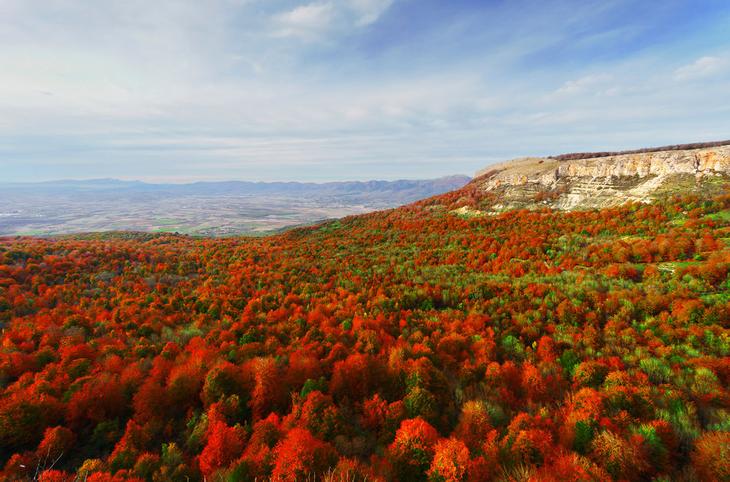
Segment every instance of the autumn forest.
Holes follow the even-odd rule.
[[[482,200],[468,187],[397,209],[341,219],[264,238],[200,238],[171,234],[108,233],[48,238],[3,238],[0,244],[0,480],[81,481],[419,481],[730,480],[730,197],[669,197],[660,202],[586,211],[517,210],[487,217],[469,214]]]

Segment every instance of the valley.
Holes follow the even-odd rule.
[[[420,181],[405,180],[340,183],[261,183],[239,182],[180,184],[150,184],[112,180],[80,181],[22,184],[0,184],[0,235],[58,235],[74,233],[116,231],[171,232],[201,236],[259,235],[319,221],[394,207],[463,186],[470,180],[465,176],[454,176],[440,179]]]

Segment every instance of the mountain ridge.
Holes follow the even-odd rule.
[[[548,158],[559,160],[571,160],[612,156],[630,154],[637,154],[663,151],[684,150],[689,150],[714,147],[718,147],[730,145],[730,140],[721,140],[723,141],[702,142],[661,146],[617,151],[580,152],[563,154],[552,156]]]

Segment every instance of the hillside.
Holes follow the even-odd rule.
[[[730,141],[704,144],[682,145],[623,152],[581,153],[542,158],[522,158],[491,166],[477,173],[475,182],[481,191],[490,195],[482,207],[487,212],[500,212],[511,209],[548,207],[563,210],[599,208],[614,206],[633,201],[648,202],[664,196],[679,192],[700,191],[710,195],[721,193],[724,185],[730,180]]]
[[[509,164],[458,190],[395,209],[341,219],[264,238],[194,238],[182,235],[116,233],[56,238],[0,238],[0,480],[89,481],[387,480],[416,481],[727,480],[730,422],[730,198],[722,176],[701,176],[706,190],[680,190],[675,182],[652,202],[571,211],[549,210],[527,198],[544,163],[573,191],[584,178],[580,166],[598,170],[595,158],[570,161],[540,160]],[[515,195],[500,203],[519,205],[517,190],[530,208],[486,215],[498,195]],[[622,155],[600,158],[608,172],[626,158]],[[506,177],[526,166],[526,182]],[[679,167],[685,154],[674,152]],[[651,160],[670,154],[651,153]]]

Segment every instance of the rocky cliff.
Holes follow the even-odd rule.
[[[544,158],[522,158],[491,166],[477,173],[474,182],[480,191],[490,194],[493,201],[490,209],[497,212],[517,208],[531,208],[547,206],[557,209],[585,209],[610,206],[632,201],[648,202],[661,195],[694,191],[717,192],[727,188],[730,175],[730,142],[723,142],[707,147],[683,148],[676,146],[623,153],[575,154]]]

